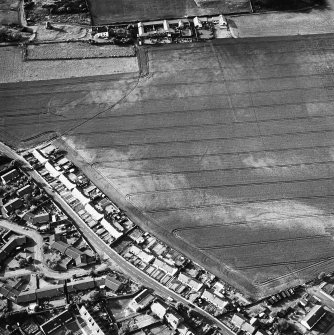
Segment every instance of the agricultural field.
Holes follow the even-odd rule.
[[[250,0],[209,0],[170,0],[166,1],[160,0],[143,0],[139,1],[133,0],[117,0],[112,2],[105,0],[88,0],[89,4],[93,25],[97,25],[108,24],[118,22],[128,22],[135,21],[173,18],[178,18],[186,16],[209,15],[215,15],[218,13],[230,14],[235,13],[247,13],[251,12]]]
[[[334,97],[333,83],[334,35],[306,36],[229,40],[148,49],[149,75],[139,80],[119,75],[118,81],[82,83],[73,81],[73,86],[57,86],[55,81],[49,83],[51,94],[45,94],[45,89],[39,86],[29,87],[36,93],[27,99],[26,91],[7,88],[4,107],[4,129],[19,140],[43,131],[58,131],[66,145],[77,154],[79,163],[93,168],[99,175],[98,183],[104,181],[104,190],[124,208],[132,219],[222,278],[252,296],[264,296],[282,288],[308,280],[320,272],[334,270],[333,211],[334,112],[332,108]],[[123,96],[113,97],[121,86]],[[101,99],[102,107],[92,97]],[[46,113],[48,104],[53,107]]]

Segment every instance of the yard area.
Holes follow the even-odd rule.
[[[116,299],[118,298],[107,299],[107,308],[109,308],[114,316],[116,320],[122,319],[128,317],[129,317],[134,314],[135,314],[128,306],[132,298],[124,298]]]

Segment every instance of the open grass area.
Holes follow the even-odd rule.
[[[134,220],[213,272],[251,295],[261,296],[311,278],[319,271],[334,271],[333,216],[333,187],[334,113],[332,107],[334,96],[333,83],[334,35],[303,36],[215,41],[184,46],[174,45],[149,50],[150,75],[138,81],[120,76],[117,81],[88,83],[77,82],[65,87],[50,81],[53,93],[45,94],[45,89],[38,86],[30,87],[32,95],[27,99],[27,91],[7,88],[1,94],[6,93],[3,116],[7,132],[21,138],[44,131],[56,130],[64,133],[64,139],[80,156],[81,162],[94,163],[94,167],[104,179],[104,191],[114,198],[113,190],[117,190],[124,201],[120,204]],[[118,87],[123,87],[123,97],[115,97]]]

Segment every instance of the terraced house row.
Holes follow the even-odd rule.
[[[63,155],[58,155],[58,149],[51,144],[46,147],[37,149],[32,152],[38,164],[34,166],[44,178],[77,213],[87,225],[91,229],[106,243],[125,259],[157,281],[214,316],[217,316],[230,309],[250,303],[239,293],[197,264],[186,258],[180,253],[155,237],[136,226],[128,217],[71,162]]]

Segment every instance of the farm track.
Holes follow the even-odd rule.
[[[215,153],[206,153],[204,157],[210,157],[233,156],[246,154],[269,153],[288,152],[299,151],[311,149],[329,149],[334,147],[334,145],[324,145],[320,146],[308,146],[304,147],[292,148],[270,149],[242,151],[233,152]],[[143,157],[139,158],[119,159],[113,159],[112,162],[139,162],[143,161],[162,160],[174,159],[193,158],[199,158],[203,157],[203,154],[192,154],[188,155],[183,155],[161,156]],[[109,161],[105,161],[107,162],[103,164],[109,164]],[[110,167],[113,168],[113,166]]]
[[[235,248],[247,246],[258,245],[272,244],[289,241],[300,241],[316,239],[321,239],[325,238],[327,239],[331,237],[328,235],[312,235],[310,236],[298,237],[279,239],[281,238],[270,240],[261,240],[253,242],[244,243],[227,245],[226,244],[222,245],[211,246],[203,247],[199,247],[200,250],[205,250],[224,249]]]
[[[104,163],[104,167],[110,169],[119,169],[131,171],[141,172],[140,174],[128,175],[118,175],[113,173],[112,180],[122,179],[127,178],[127,179],[132,178],[142,177],[149,176],[155,176],[178,175],[185,175],[203,173],[210,172],[214,172],[241,171],[259,171],[265,169],[279,168],[304,167],[313,167],[319,165],[326,165],[331,166],[334,161],[321,161],[317,162],[315,161],[310,163],[304,162],[292,164],[268,164],[264,166],[260,167],[250,167],[228,168],[223,168],[203,169],[199,172],[198,170],[193,171],[189,170],[167,171],[161,172],[157,170],[151,170],[143,172],[143,170],[139,169],[122,168],[110,165],[109,163]],[[171,188],[175,190],[179,188]],[[130,194],[135,194],[134,192]]]
[[[334,260],[334,257],[328,257],[326,260],[326,258],[322,260],[317,261],[310,265],[300,268],[296,270],[291,271],[291,272],[284,275],[278,276],[274,278],[262,281],[256,284],[256,286],[261,287],[262,287],[269,284],[275,283],[285,278],[291,277],[291,276],[306,270],[323,265]]]
[[[238,270],[246,270],[250,269],[267,268],[279,266],[288,265],[296,265],[305,263],[316,262],[320,262],[332,260],[334,259],[334,257],[326,257],[322,259],[309,259],[301,260],[299,259],[294,261],[280,262],[276,262],[264,264],[263,263],[259,264],[252,265],[248,266],[236,266],[235,268]],[[293,272],[292,270],[290,273]]]
[[[229,184],[214,185],[198,187],[192,186],[194,187],[176,187],[172,189],[161,190],[157,190],[141,192],[136,192],[125,194],[129,197],[141,195],[164,193],[168,193],[177,191],[196,190],[204,190],[209,188],[212,189],[231,188],[243,186],[267,185],[284,184],[295,184],[305,182],[324,181],[328,181],[333,180],[333,177],[324,177],[322,178],[312,178],[288,180],[270,181],[253,182],[249,183]]]
[[[240,120],[233,120],[228,122],[204,123],[201,125],[224,125],[241,124],[264,123],[272,121],[305,120],[315,121],[330,117],[334,117],[334,113],[330,110],[323,110],[324,115],[300,116],[281,117],[242,121]],[[121,120],[125,119],[124,122],[128,122],[135,117],[143,117],[150,116],[148,117],[167,115],[174,116],[178,114],[183,114],[188,116],[193,113],[195,114],[201,112],[197,110],[181,111],[170,111],[132,114],[124,115],[107,115],[105,116],[101,115],[95,118],[98,120],[107,120],[112,119]],[[44,110],[46,109],[42,109],[38,112],[12,113],[3,113],[1,116],[5,118],[30,117],[40,116],[46,118],[50,117],[49,113]],[[110,130],[109,133],[120,133],[130,131],[152,130],[186,127],[185,125],[174,126],[139,128],[116,130]],[[70,118],[61,114],[60,115],[54,114],[55,117],[62,118],[54,121],[58,123],[64,123],[70,121],[81,121],[88,120],[88,117],[82,117]],[[202,114],[221,111],[230,109],[228,108],[209,108],[204,111],[201,111]],[[15,120],[15,125],[31,125],[35,123],[26,121],[24,122]],[[233,108],[234,111],[245,111],[249,110],[253,111],[253,107],[243,108]],[[47,124],[50,120],[40,120],[38,124]],[[81,105],[85,106],[85,104],[77,104],[77,107]],[[86,134],[85,132],[79,133],[76,134]],[[261,119],[261,114],[257,116]],[[278,105],[273,105],[269,107],[277,106]],[[190,127],[196,125],[188,125]]]
[[[239,136],[219,137],[198,139],[180,140],[174,140],[151,142],[147,142],[143,141],[140,143],[114,144],[113,147],[116,148],[120,148],[124,147],[128,148],[129,146],[134,147],[140,147],[149,145],[152,146],[164,144],[188,143],[210,142],[225,140],[237,140],[265,138],[270,138],[279,137],[283,135],[299,135],[316,134],[333,133],[334,129],[324,129],[322,130],[317,130],[287,132],[277,133],[268,135],[264,135],[258,134],[259,135]],[[89,146],[82,147],[78,146],[77,149],[90,149],[103,148],[110,147],[110,145],[107,146],[101,145],[93,147]],[[76,135],[71,135],[74,136]]]
[[[303,120],[312,121],[326,119],[326,124],[330,123],[332,117],[334,122],[334,116],[330,115],[324,115],[326,116],[304,117],[284,118],[278,119],[260,120],[258,121],[254,120],[246,121],[224,122],[214,122],[204,123],[197,125],[176,125],[161,127],[163,126],[157,127],[137,128],[133,129],[111,130],[102,130],[99,132],[77,132],[74,134],[75,136],[86,135],[90,135],[99,133],[100,134],[111,134],[134,133],[143,132],[155,130],[176,130],[174,129],[180,130],[184,129],[185,130],[192,130],[201,129],[212,126],[236,125],[251,124],[255,124],[259,125],[263,123],[264,127],[266,123],[285,121]]]
[[[234,221],[227,223],[216,223],[203,225],[193,226],[185,226],[181,228],[177,228],[172,230],[172,232],[176,237],[180,238],[179,233],[183,231],[199,230],[215,228],[244,225],[248,225],[260,223],[263,221],[261,220],[251,220],[247,221]],[[333,212],[325,214],[303,215],[290,215],[288,218],[289,220],[305,218],[330,218],[333,214],[334,216],[334,210]],[[266,219],[267,222],[280,222],[282,219],[282,217],[274,219]]]
[[[334,197],[334,194],[328,194],[330,195],[319,196],[315,196],[293,197],[287,197],[273,198],[260,201],[255,199],[254,201],[250,200],[249,201],[237,200],[221,201],[223,202],[215,204],[199,205],[188,206],[176,207],[164,208],[160,208],[153,210],[145,210],[145,213],[161,213],[166,212],[181,211],[198,208],[209,208],[225,206],[229,206],[231,203],[236,204],[263,204],[271,202],[279,202],[283,200],[286,201],[297,200],[301,201],[317,199],[330,199]]]

